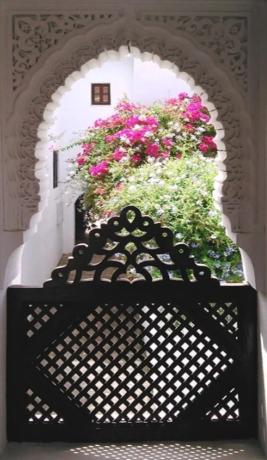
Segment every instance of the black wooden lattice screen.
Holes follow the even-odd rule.
[[[9,440],[24,441],[64,440],[69,441],[109,441],[176,439],[180,440],[245,437],[256,435],[255,291],[247,285],[222,285],[211,277],[208,268],[195,263],[186,244],[174,245],[171,232],[143,216],[136,208],[130,207],[121,212],[120,217],[111,219],[108,224],[90,232],[88,244],[77,245],[66,267],[57,268],[43,288],[10,287],[8,293],[8,372],[7,391]],[[109,281],[103,279],[103,274],[109,276]],[[153,280],[161,274],[161,280]],[[131,282],[133,271],[136,278]]]

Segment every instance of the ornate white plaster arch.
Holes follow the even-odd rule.
[[[128,41],[142,53],[146,52],[178,67],[182,75],[191,75],[191,83],[203,97],[208,97],[207,104],[217,117],[216,125],[219,133],[224,127],[224,144],[220,144],[221,149],[228,153],[222,152],[218,161],[220,172],[217,183],[217,199],[222,208],[228,232],[249,232],[254,219],[252,211],[253,203],[253,189],[251,152],[250,125],[243,98],[233,82],[233,75],[213,61],[209,51],[202,45],[198,47],[185,33],[171,33],[160,27],[146,27],[134,20],[129,25],[124,17],[108,25],[99,25],[92,29],[85,28],[71,36],[64,46],[59,44],[49,49],[46,54],[31,70],[16,99],[8,127],[8,143],[6,167],[5,202],[9,204],[5,210],[5,226],[7,230],[11,229],[22,230],[28,228],[30,219],[37,212],[39,200],[39,184],[35,173],[36,155],[40,146],[40,140],[54,109],[53,103],[63,89],[64,82],[68,83],[68,77],[79,70],[88,60],[92,66],[97,56],[107,50],[116,50]],[[41,162],[39,162],[38,166],[41,175]],[[13,165],[19,165],[19,169]]]

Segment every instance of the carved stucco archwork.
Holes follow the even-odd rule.
[[[44,111],[52,96],[70,74],[78,70],[88,61],[96,58],[104,50],[115,50],[129,41],[142,52],[149,52],[176,65],[180,71],[192,77],[196,86],[200,87],[214,105],[218,113],[217,119],[224,128],[225,135],[223,141],[228,155],[221,153],[219,163],[221,173],[217,182],[217,198],[221,204],[224,215],[231,225],[233,232],[244,232],[249,231],[253,216],[251,212],[253,197],[252,181],[250,177],[253,172],[250,150],[249,124],[244,95],[246,86],[247,71],[246,70],[247,60],[244,56],[246,44],[245,23],[242,18],[236,18],[236,42],[242,37],[242,54],[240,65],[232,66],[233,44],[229,44],[229,52],[219,50],[215,60],[216,51],[215,36],[219,44],[225,21],[206,17],[201,26],[191,18],[183,18],[180,24],[184,31],[167,31],[168,17],[163,20],[164,26],[160,23],[155,26],[151,20],[149,26],[143,24],[147,19],[146,15],[138,17],[138,21],[132,19],[131,23],[123,18],[117,19],[113,16],[103,18],[104,26],[99,23],[96,27],[83,25],[84,15],[81,19],[80,26],[65,33],[61,29],[61,39],[54,38],[54,43],[46,38],[44,43],[40,40],[39,52],[32,51],[30,44],[35,42],[29,37],[34,37],[34,29],[38,24],[38,18],[22,19],[29,28],[28,37],[28,69],[21,66],[16,81],[21,83],[21,87],[17,89],[17,97],[12,116],[9,121],[9,142],[5,191],[9,196],[7,202],[13,201],[13,213],[7,208],[5,215],[5,224],[7,229],[26,229],[32,216],[38,209],[38,181],[35,175],[35,147],[38,140],[38,129],[43,120]],[[63,25],[62,15],[53,15],[54,22]],[[39,16],[39,27],[42,32],[43,19]],[[231,31],[234,27],[234,18],[231,18]],[[21,166],[14,170],[14,162]],[[63,35],[66,43],[62,45],[61,40]],[[226,19],[228,31],[230,18]],[[47,37],[47,25],[43,37]],[[52,36],[57,29],[53,26]],[[16,56],[21,55],[16,48]],[[236,84],[239,80],[239,91]],[[69,33],[69,41],[65,39]],[[33,21],[34,27],[29,25]]]
[[[248,18],[244,16],[216,16],[196,15],[192,16],[168,14],[151,14],[151,12],[136,12],[136,21],[146,26],[159,26],[175,34],[183,34],[202,46],[211,54],[216,63],[221,64],[231,73],[240,86],[244,94],[247,90],[248,62]],[[12,19],[12,41],[13,45],[12,64],[12,80],[13,90],[18,90],[28,72],[40,59],[47,50],[65,39],[68,35],[97,24],[108,24],[122,16],[123,12],[114,12],[66,15],[60,14],[15,14]]]

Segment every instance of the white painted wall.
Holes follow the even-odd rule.
[[[114,52],[114,57],[86,73],[84,77],[75,82],[61,100],[60,105],[55,115],[56,120],[52,132],[55,139],[55,148],[67,145],[73,142],[78,136],[82,132],[98,118],[104,118],[112,114],[117,103],[126,96],[132,101],[143,104],[148,105],[157,100],[164,100],[175,96],[180,92],[191,92],[189,85],[178,77],[171,69],[161,67],[156,62],[140,60],[132,55],[124,56]],[[62,197],[63,203],[63,233],[62,237],[64,254],[70,252],[74,244],[74,202],[81,192],[72,189],[65,191]],[[111,83],[111,105],[103,106],[91,105],[91,83]],[[67,173],[67,160],[76,155],[79,150],[77,147],[60,153],[59,179],[62,184],[66,181]]]

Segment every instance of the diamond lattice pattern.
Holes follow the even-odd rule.
[[[90,414],[93,422],[100,423],[155,422],[171,422],[178,418],[200,395],[232,365],[233,359],[223,348],[216,343],[194,322],[185,314],[186,308],[168,303],[161,305],[152,303],[145,305],[137,304],[133,306],[104,304],[98,306],[74,323],[45,349],[37,358],[37,368],[72,401],[76,406],[86,408]]]
[[[36,334],[63,306],[62,304],[57,304],[53,305],[47,304],[37,304],[31,303],[33,304],[26,304],[27,314],[26,319],[28,327],[26,333],[28,338],[30,338]]]
[[[28,423],[63,423],[64,421],[62,417],[60,417],[56,411],[51,409],[50,405],[46,402],[29,387],[26,392],[26,412],[28,416]]]
[[[206,413],[206,417],[212,420],[239,420],[240,415],[239,410],[239,394],[234,386],[230,391],[221,398],[214,406],[214,408]]]
[[[235,339],[238,339],[238,310],[237,305],[231,302],[214,302],[204,303],[198,303],[204,310],[210,314],[212,318],[216,320],[220,325],[222,327],[226,329],[228,333],[235,337]]]

